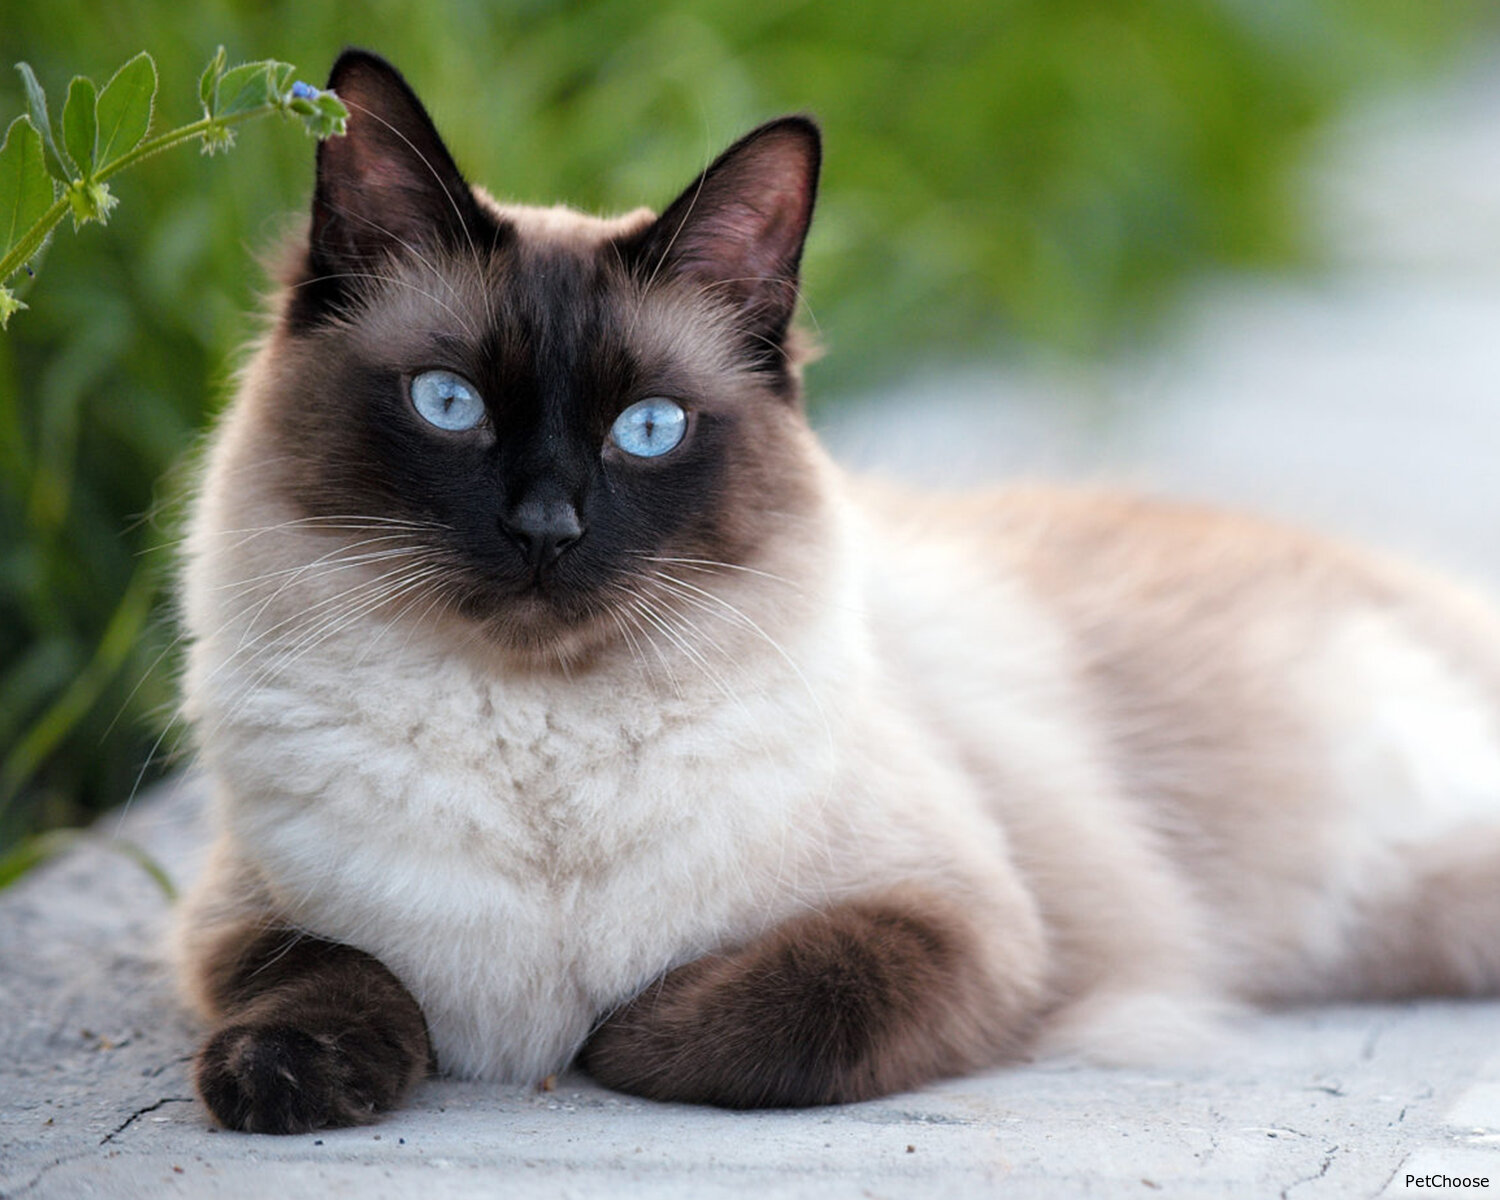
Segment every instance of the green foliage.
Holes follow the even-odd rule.
[[[232,145],[234,123],[275,111],[301,118],[308,131],[322,137],[342,132],[347,113],[333,94],[292,82],[293,66],[267,59],[228,69],[222,45],[199,80],[204,118],[141,144],[150,126],[157,87],[156,63],[143,51],[118,70],[101,93],[88,77],[77,76],[71,81],[62,117],[62,150],[58,149],[48,117],[45,91],[27,62],[16,64],[27,93],[28,115],[14,122],[15,150],[8,160],[0,153],[0,213],[9,214],[10,236],[0,248],[0,328],[6,328],[10,316],[24,307],[4,285],[23,265],[34,276],[27,260],[41,249],[66,210],[72,211],[75,230],[91,220],[104,225],[117,202],[104,179],[151,155],[191,140],[199,140],[206,154]],[[46,176],[49,160],[64,199],[45,206],[40,200],[55,191]],[[51,160],[39,152],[45,144]],[[3,203],[14,192],[13,204]]]
[[[6,393],[0,432],[15,485],[3,510],[7,531],[21,531],[16,547],[6,544],[3,604],[19,609],[21,637],[6,645],[0,684],[0,731],[9,747],[0,758],[0,836],[37,824],[35,786],[38,777],[74,749],[127,664],[148,671],[139,660],[157,591],[154,573],[138,564],[87,656],[76,638],[54,636],[58,615],[47,608],[67,595],[66,579],[89,565],[84,551],[59,540],[67,527],[78,439],[75,411],[57,425],[40,413],[39,436],[28,445],[24,406],[14,388]],[[33,260],[66,213],[72,211],[75,229],[92,220],[104,225],[117,202],[104,180],[159,152],[195,139],[209,153],[231,144],[233,125],[274,111],[293,117],[318,137],[341,133],[348,113],[333,94],[292,81],[291,65],[269,60],[229,68],[222,46],[200,78],[201,119],[148,139],[157,88],[157,66],[144,51],[123,65],[101,90],[84,75],[71,80],[58,131],[51,124],[45,90],[27,63],[18,64],[29,113],[15,118],[0,149],[0,328],[24,306],[4,284],[22,268],[34,279]],[[0,887],[8,871],[31,863],[55,840],[38,834],[23,840],[0,868]],[[97,597],[76,597],[94,618]],[[16,801],[30,792],[33,800],[17,814]],[[36,591],[50,583],[62,583],[56,590]]]
[[[148,53],[142,52],[121,67],[106,85],[97,100],[98,155],[100,162],[111,163],[122,158],[143,140],[150,126],[158,83],[155,65]]]
[[[138,844],[127,839],[103,836],[91,830],[55,829],[26,837],[15,848],[0,854],[0,889],[4,889],[41,864],[65,852],[81,846],[96,845],[134,861],[149,876],[169,902],[176,899],[178,891],[170,875],[159,862]]]
[[[0,147],[0,256],[9,255],[44,219],[53,202],[54,190],[43,160],[43,140],[24,115],[12,122]],[[4,326],[10,315],[23,306],[0,286],[0,327]]]
[[[25,58],[49,82],[114,66],[121,45],[147,44],[166,81],[189,80],[218,45],[285,55],[316,76],[349,41],[388,54],[414,82],[468,174],[504,197],[612,210],[667,202],[717,150],[755,122],[788,110],[816,113],[828,137],[824,184],[806,264],[809,307],[832,353],[812,374],[813,393],[827,395],[902,369],[913,355],[989,354],[1033,344],[1080,357],[1108,352],[1148,332],[1185,282],[1208,270],[1292,266],[1311,257],[1289,185],[1312,131],[1354,97],[1429,70],[1494,23],[1487,0],[941,0],[920,5],[874,0],[856,7],[803,1],[461,0],[439,7],[373,0],[357,9],[299,1],[51,1],[9,5],[0,25],[5,62]],[[252,124],[222,164],[169,154],[120,179],[109,229],[53,239],[41,280],[10,280],[31,306],[0,343],[0,747],[32,746],[29,775],[0,819],[0,848],[30,829],[79,820],[127,795],[172,704],[168,672],[149,669],[169,641],[165,620],[119,615],[143,561],[154,578],[172,531],[152,490],[220,398],[264,280],[252,263],[290,214],[305,212],[313,157],[300,139],[265,136]],[[67,156],[95,156],[95,183],[140,122],[134,97],[151,89],[135,59],[112,78],[93,103],[94,133],[63,118],[56,148],[44,98],[28,73],[0,80],[0,114],[30,112],[0,153],[35,160],[49,178],[0,191],[0,243],[30,223]],[[205,120],[276,94],[306,120],[277,63],[238,75],[221,56],[199,85]],[[227,142],[228,127],[200,139],[205,152]],[[78,202],[101,214],[107,200],[85,194]]]
[[[95,172],[97,146],[96,87],[90,79],[80,76],[74,78],[70,86],[63,114],[63,142],[67,155],[66,162],[72,174],[91,180]]]

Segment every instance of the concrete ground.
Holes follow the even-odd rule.
[[[0,894],[0,1197],[430,1197],[844,1197],[1015,1196],[1332,1197],[1491,1194],[1500,1187],[1500,1003],[1434,1003],[1306,1011],[1253,1018],[1211,1063],[1160,1072],[1029,1065],[839,1109],[741,1114],[636,1101],[566,1076],[549,1092],[431,1080],[402,1111],[372,1128],[277,1140],[212,1131],[186,1080],[197,1032],[174,1004],[157,948],[168,905],[160,889],[133,860],[101,844],[84,846]],[[951,484],[1019,472],[1123,479],[1176,492],[1244,504],[1404,550],[1500,584],[1500,64],[1443,92],[1370,114],[1330,141],[1319,185],[1339,266],[1313,285],[1265,284],[1203,293],[1172,345],[1086,379],[976,371],[891,390],[870,407],[827,417],[827,438],[845,458]],[[118,828],[183,880],[203,841],[195,786],[183,781],[134,804]],[[1485,1187],[1441,1187],[1442,1177],[1487,1179]]]

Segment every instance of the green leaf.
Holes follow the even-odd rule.
[[[45,165],[42,139],[28,117],[20,115],[10,124],[0,151],[0,257],[4,257],[39,222],[53,202],[54,187]]]
[[[77,842],[71,838],[58,836],[62,831],[52,831],[23,838],[18,845],[0,856],[0,891],[9,886],[48,860],[60,854]]]
[[[281,102],[279,76],[292,70],[288,65],[269,60],[244,64],[229,70],[220,79],[216,89],[214,115],[221,118]]]
[[[248,63],[229,69],[223,73],[217,82],[211,105],[211,114],[218,117],[235,110],[228,107],[233,103],[240,108],[254,107],[256,95],[260,96],[259,103],[269,102],[269,90],[264,70],[259,63]]]
[[[57,829],[29,836],[13,849],[0,856],[0,890],[7,888],[44,863],[63,854],[86,846],[95,845],[129,859],[147,873],[169,902],[177,899],[177,889],[170,876],[158,861],[136,842],[125,838],[105,836],[85,829]]]
[[[28,63],[22,62],[15,65],[22,78],[27,97],[28,109],[33,125],[37,130],[50,157],[50,168],[55,176],[65,183],[69,175],[54,140],[45,93]]]
[[[99,700],[109,682],[114,679],[140,639],[149,620],[157,586],[152,576],[144,566],[138,567],[101,636],[91,659],[53,702],[13,744],[0,767],[0,815],[52,754],[56,752]]]
[[[156,67],[149,54],[142,52],[121,67],[100,92],[96,108],[98,127],[98,161],[101,167],[107,166],[134,148],[144,137],[150,125],[154,99],[158,85]]]
[[[225,47],[220,45],[217,50],[215,56],[211,59],[200,78],[199,91],[205,114],[211,117],[215,115],[214,106],[218,83],[226,70],[227,58]]]
[[[88,77],[76,76],[71,83],[63,114],[62,135],[65,149],[81,178],[91,178],[94,172],[97,142],[96,87]]]

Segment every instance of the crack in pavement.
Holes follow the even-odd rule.
[[[85,1157],[92,1153],[89,1149],[59,1156],[40,1168],[33,1177],[14,1191],[0,1193],[2,1200],[16,1200],[37,1188],[43,1178],[58,1167]]]
[[[148,1106],[142,1108],[132,1113],[118,1126],[100,1141],[101,1146],[108,1143],[142,1116],[159,1109],[169,1103],[192,1103],[192,1097],[165,1097]]]
[[[0,1191],[0,1200],[15,1200],[35,1190],[45,1176],[64,1165],[89,1156],[92,1150],[81,1150],[61,1155],[39,1168],[32,1177],[12,1191]],[[141,1117],[172,1103],[191,1103],[193,1098],[171,1096],[161,1098],[149,1105],[132,1112],[127,1118],[100,1141],[99,1146],[107,1144]]]
[[[1336,1145],[1325,1150],[1325,1157],[1317,1173],[1295,1180],[1280,1191],[1280,1200],[1286,1200],[1292,1190],[1304,1184],[1314,1182],[1326,1176],[1340,1147]]]

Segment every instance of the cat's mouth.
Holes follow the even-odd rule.
[[[569,625],[588,617],[591,607],[581,601],[578,588],[569,586],[554,577],[538,571],[521,581],[468,589],[458,609],[467,618],[484,623],[499,621],[533,623],[558,623]]]
[[[612,627],[609,603],[597,590],[580,588],[544,569],[508,586],[494,584],[467,589],[454,608],[468,623],[478,626],[489,641],[525,659],[554,662],[560,659],[575,659],[600,647],[607,639]]]

